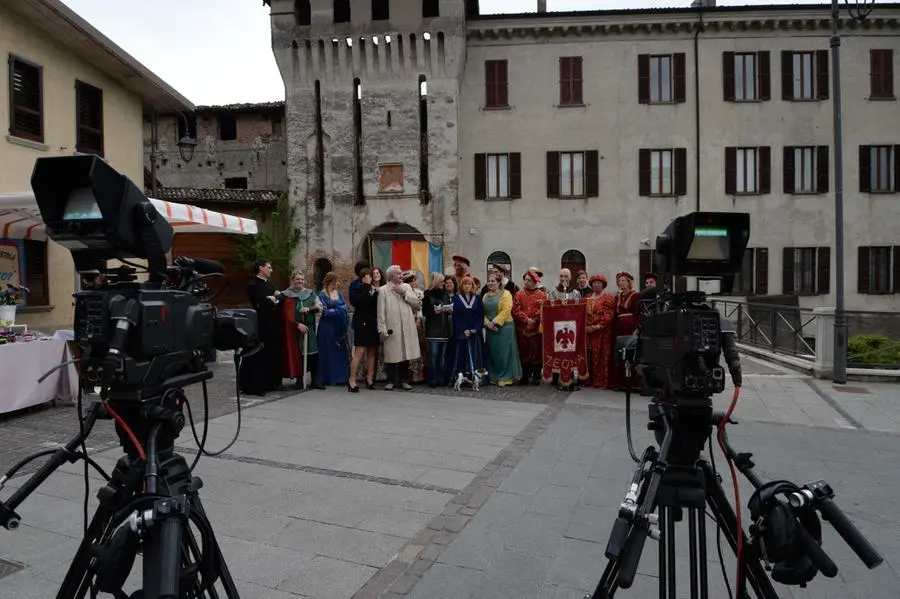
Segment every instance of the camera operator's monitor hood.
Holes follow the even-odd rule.
[[[695,212],[675,219],[657,239],[657,253],[666,263],[666,271],[674,275],[704,276],[711,277],[732,275],[740,270],[749,238],[749,213]]]
[[[49,237],[72,251],[78,270],[87,260],[103,260],[121,258],[153,259],[168,252],[172,243],[173,229],[136,185],[97,156],[78,155],[59,157],[46,157],[37,159],[31,181],[32,188]]]

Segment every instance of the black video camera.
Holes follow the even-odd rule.
[[[672,281],[674,276],[694,276],[704,279],[717,279],[721,281],[720,291],[731,291],[735,273],[740,270],[750,234],[749,213],[695,212],[675,219],[656,240],[656,272],[663,284],[643,291],[639,301],[641,312],[636,336],[617,338],[618,360],[633,364],[650,389],[660,392],[661,397],[689,396],[706,397],[725,390],[725,370],[720,364],[720,356],[724,355],[731,375],[736,385],[740,385],[741,373],[730,322],[706,303],[706,294],[700,290],[674,294]]]
[[[198,380],[194,375],[206,372],[204,357],[212,350],[250,349],[259,343],[255,310],[218,310],[209,302],[206,279],[223,274],[223,267],[214,261],[180,258],[171,266],[166,262],[174,234],[172,227],[134,183],[97,157],[80,155],[68,157],[38,158],[30,181],[49,237],[71,251],[76,269],[88,289],[75,293],[75,340],[85,351],[81,369],[89,380],[123,396],[140,398],[145,393],[168,386],[177,380],[183,384]],[[108,269],[108,260],[146,259],[148,280],[138,283],[137,270],[129,264]]]

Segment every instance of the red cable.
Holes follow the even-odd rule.
[[[737,535],[737,548],[736,552],[737,568],[734,596],[737,599],[738,587],[738,583],[740,576],[744,535],[742,525],[742,509],[737,474],[733,461],[726,448],[724,437],[724,431],[735,408],[740,395],[740,387],[735,387],[732,401],[723,419],[720,423],[717,432],[717,439],[720,447],[726,459],[732,477],[735,500],[735,508]]]
[[[107,411],[113,418],[123,429],[129,437],[134,445],[141,459],[146,460],[147,456],[141,444],[132,430],[128,425],[111,407],[108,402],[104,401],[104,406]]]

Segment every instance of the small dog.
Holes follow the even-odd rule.
[[[463,372],[459,372],[454,383],[454,389],[457,391],[461,390],[462,384],[470,385],[474,391],[479,391],[481,383],[480,371],[474,374],[472,380],[465,376]]]

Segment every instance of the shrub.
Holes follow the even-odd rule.
[[[852,365],[876,365],[880,364],[887,365],[895,365],[900,364],[900,340],[893,340],[886,336],[875,334],[862,334],[853,336],[848,343],[848,362]]]

